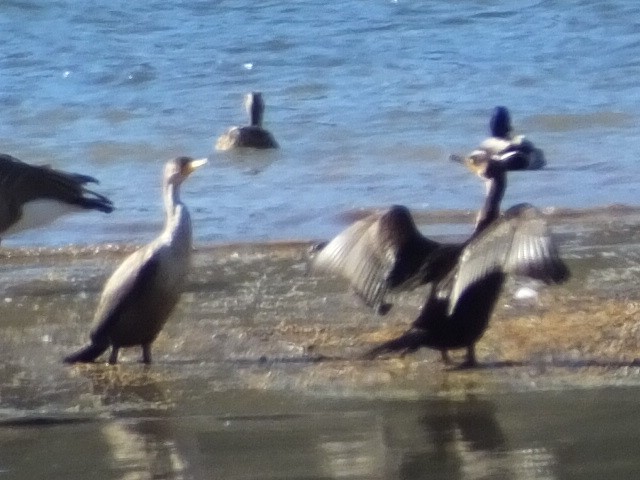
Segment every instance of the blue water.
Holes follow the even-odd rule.
[[[162,162],[178,154],[210,157],[210,163],[184,185],[183,198],[192,210],[197,242],[329,237],[343,227],[341,212],[398,203],[425,210],[475,209],[483,198],[479,181],[446,160],[450,153],[471,151],[486,135],[489,115],[497,103],[510,107],[516,129],[546,151],[548,170],[513,174],[505,205],[526,200],[540,206],[583,208],[619,203],[637,205],[640,84],[640,4],[631,0],[606,1],[526,2],[444,1],[226,1],[171,0],[136,2],[117,0],[74,1],[4,0],[0,5],[0,107],[0,150],[27,161],[90,174],[102,180],[98,189],[112,198],[118,210],[109,216],[93,212],[59,221],[51,229],[28,232],[7,240],[7,245],[142,242],[151,239],[161,223],[160,179]],[[267,104],[266,123],[282,147],[280,151],[222,155],[213,150],[214,139],[229,126],[246,122],[241,97],[250,90],[262,91]]]

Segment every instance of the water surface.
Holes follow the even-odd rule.
[[[133,5],[120,1],[96,1],[83,6],[69,0],[42,1],[4,1],[0,7],[0,39],[7,53],[0,61],[0,103],[4,113],[0,133],[2,150],[25,160],[94,174],[102,182],[100,189],[111,197],[118,208],[111,216],[89,215],[60,223],[45,236],[35,232],[16,237],[15,244],[52,245],[147,241],[161,219],[159,189],[162,162],[176,154],[211,155],[211,164],[185,186],[185,199],[195,212],[199,242],[329,237],[344,225],[338,216],[346,211],[401,203],[420,210],[476,209],[483,190],[475,179],[446,160],[451,152],[468,152],[486,136],[489,116],[494,105],[506,105],[512,109],[515,127],[546,151],[550,169],[538,173],[513,175],[505,204],[527,201],[544,206],[579,208],[636,203],[638,116],[640,43],[635,22],[640,6],[630,0],[599,2],[501,2],[463,1],[454,6],[447,2],[374,1],[366,4],[343,2],[156,1]],[[216,137],[228,127],[245,121],[241,97],[249,90],[261,90],[267,103],[266,122],[283,148],[277,152],[222,155],[211,150]]]

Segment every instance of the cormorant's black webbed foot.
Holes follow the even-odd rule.
[[[468,369],[477,368],[479,365],[476,359],[475,353],[475,349],[474,345],[470,345],[472,346],[467,347],[467,357],[463,363],[456,367],[456,370],[464,370]]]
[[[443,363],[447,365],[451,365],[452,363],[451,357],[449,355],[448,350],[444,349],[442,349],[441,351],[440,349],[441,355],[441,359]]]

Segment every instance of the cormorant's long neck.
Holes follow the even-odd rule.
[[[500,213],[500,204],[506,188],[506,175],[502,173],[489,179],[486,183],[486,187],[487,191],[484,205],[478,214],[474,235],[476,235],[482,231],[496,219]]]
[[[165,224],[165,228],[171,224],[173,219],[175,215],[175,210],[176,206],[180,203],[179,192],[179,186],[173,183],[169,183],[165,185],[164,192],[164,202],[166,219]]]
[[[165,186],[164,197],[166,219],[162,237],[170,243],[173,251],[179,255],[189,255],[191,250],[192,236],[190,215],[187,209],[181,201],[179,196],[180,188],[179,184],[170,183]]]

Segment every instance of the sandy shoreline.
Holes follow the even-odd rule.
[[[395,358],[364,362],[358,356],[378,342],[400,333],[414,318],[425,294],[423,289],[402,296],[388,317],[376,317],[348,293],[343,282],[307,274],[307,253],[310,242],[300,241],[197,246],[190,283],[177,311],[154,346],[155,368],[178,380],[182,375],[208,378],[220,389],[236,388],[313,391],[323,395],[401,397],[439,396],[448,392],[453,384],[465,391],[488,392],[611,385],[640,385],[640,315],[639,286],[640,229],[634,215],[582,220],[576,229],[576,219],[551,219],[573,276],[566,285],[540,288],[537,298],[517,301],[513,295],[520,285],[510,284],[501,298],[488,331],[478,345],[478,357],[484,368],[457,373],[442,364],[436,352],[425,350],[401,359]],[[98,370],[108,379],[112,372],[137,371],[138,349],[125,350],[121,366],[111,370],[106,366],[63,367],[59,360],[86,340],[93,310],[104,280],[132,246],[105,245],[79,248],[4,250],[0,286],[2,317],[1,345],[6,365],[0,372],[0,387],[15,385],[17,375],[32,379],[25,384],[40,391],[49,389],[52,381],[68,387],[69,396],[58,407],[76,405],[77,372]],[[49,373],[44,385],[39,385],[44,370]]]
[[[481,368],[459,372],[442,364],[436,351],[424,350],[406,357],[363,361],[359,354],[404,330],[417,314],[425,291],[404,294],[386,317],[376,317],[359,303],[337,279],[308,275],[307,266],[308,241],[211,245],[197,245],[189,284],[178,308],[153,346],[154,363],[148,368],[138,363],[140,350],[124,349],[118,366],[102,364],[67,366],[60,360],[87,340],[93,311],[105,279],[134,245],[1,250],[0,274],[0,451],[6,455],[0,466],[16,478],[87,478],[88,470],[103,478],[121,478],[125,471],[146,479],[152,471],[160,478],[344,478],[330,469],[337,465],[352,478],[400,478],[408,464],[418,473],[440,466],[443,478],[456,478],[458,462],[465,461],[473,471],[555,471],[559,466],[581,472],[586,464],[594,479],[622,464],[621,477],[635,469],[637,456],[636,401],[640,384],[640,223],[630,216],[551,220],[573,277],[566,285],[541,288],[537,297],[517,301],[514,296],[520,284],[508,284],[486,334],[476,346]]]

